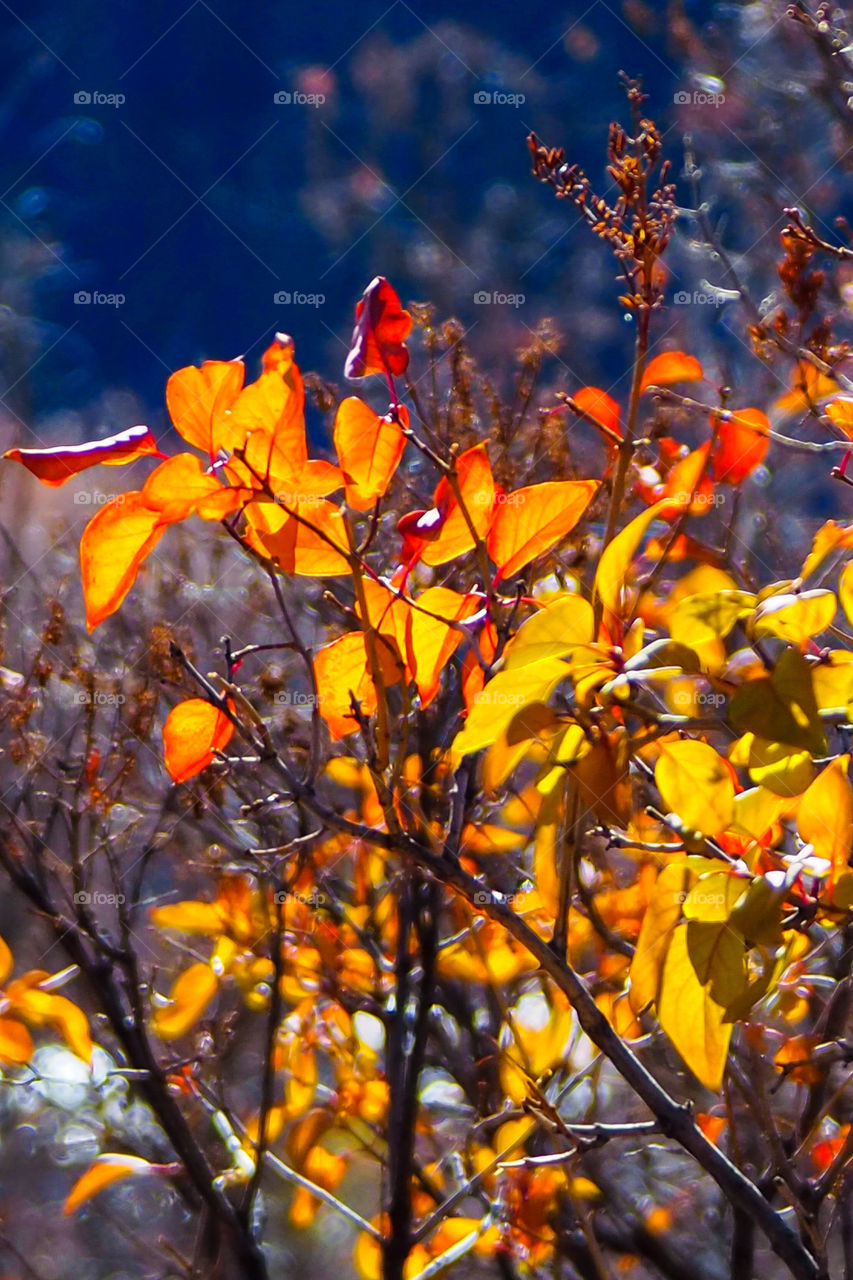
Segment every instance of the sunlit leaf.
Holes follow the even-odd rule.
[[[702,1084],[716,1093],[721,1087],[733,1026],[732,1022],[724,1022],[725,1008],[710,995],[711,981],[703,982],[691,957],[688,941],[689,925],[679,925],[673,932],[664,962],[656,1008],[660,1024],[689,1068]],[[709,926],[716,933],[725,933],[725,926]],[[731,957],[723,956],[723,967],[731,963]],[[736,942],[742,955],[744,944]],[[707,949],[703,946],[700,954],[705,955]]]
[[[767,435],[770,429],[769,419],[760,409],[748,408],[737,411],[719,421],[717,442],[712,455],[712,466],[714,479],[737,486],[763,462],[769,443]],[[714,427],[714,416],[710,421]]]
[[[853,793],[848,775],[851,755],[843,754],[835,758],[821,771],[802,796],[797,809],[797,822],[799,833],[805,843],[813,845],[815,854],[829,862],[837,873],[846,867],[853,848]]]
[[[217,453],[224,414],[230,409],[243,387],[245,367],[242,361],[205,361],[200,368],[191,365],[172,374],[166,385],[166,403],[175,428],[185,441],[211,457]]]
[[[345,364],[345,376],[349,379],[358,379],[378,372],[396,376],[403,374],[408,366],[409,356],[405,341],[411,331],[412,321],[410,314],[402,308],[399,297],[385,277],[377,276],[370,282],[356,308],[356,319],[349,352]]]
[[[155,1008],[153,1015],[154,1030],[160,1039],[167,1041],[182,1037],[196,1024],[219,989],[219,980],[209,965],[199,962],[192,965],[177,978],[170,993],[168,1004]]]
[[[593,612],[591,606],[582,596],[572,594],[556,598],[526,620],[506,646],[503,656],[503,670],[514,670],[546,658],[559,657],[568,653],[577,645],[591,643],[593,636]]]
[[[21,1064],[29,1062],[33,1056],[34,1048],[31,1036],[26,1026],[16,1019],[7,1017],[0,1017],[0,1061],[15,1064]]]
[[[179,703],[169,714],[163,728],[164,760],[167,770],[175,783],[181,783],[191,779],[212,763],[218,751],[223,751],[233,735],[234,727],[230,719],[218,708],[203,699],[193,698]]]
[[[424,543],[421,554],[424,563],[431,566],[441,565],[471,550],[475,545],[475,535],[484,541],[492,522],[495,488],[486,445],[478,444],[461,454],[456,461],[456,475],[462,506],[458,501],[449,481],[445,477],[439,482],[434,495],[434,509],[440,516],[434,531]]]
[[[442,673],[463,638],[460,630],[450,625],[472,615],[479,609],[481,601],[477,596],[466,596],[445,587],[430,587],[416,598],[417,607],[410,610],[408,658],[423,706],[428,706],[439,690]]]
[[[643,392],[650,386],[655,385],[666,386],[676,382],[701,380],[704,376],[702,366],[696,358],[679,351],[663,352],[652,359],[647,366],[643,375],[640,388]]]
[[[88,628],[90,632],[118,608],[133,585],[140,565],[156,545],[167,526],[160,512],[147,506],[140,491],[117,496],[99,510],[83,530],[80,546],[80,561]]]
[[[621,615],[622,595],[634,557],[649,526],[658,517],[666,506],[666,502],[660,502],[643,512],[627,525],[609,544],[601,554],[595,576],[595,591],[607,614],[617,618]]]
[[[659,873],[650,902],[646,910],[631,965],[629,996],[633,1010],[638,1013],[656,1000],[662,968],[675,928],[682,916],[683,904],[694,878],[685,859],[665,865]]]
[[[142,425],[132,427],[109,437],[72,446],[58,446],[41,449],[10,449],[2,456],[22,464],[45,485],[59,487],[73,476],[95,465],[122,465],[143,456],[157,453],[157,445],[148,427]]]
[[[558,658],[549,658],[516,670],[500,672],[489,681],[477,698],[468,716],[465,726],[456,737],[453,746],[454,753],[464,754],[478,750],[494,742],[519,709],[533,701],[545,701],[560,682],[569,675],[569,666]]]
[[[733,726],[741,732],[752,732],[759,738],[820,754],[825,750],[825,736],[818,715],[809,665],[798,649],[788,648],[782,654],[769,675],[747,680],[734,693],[729,704],[729,717]]]
[[[408,425],[408,411],[401,405],[397,410],[401,423],[390,414],[380,417],[358,397],[347,397],[339,404],[334,427],[334,443],[346,487],[346,500],[349,506],[357,510],[368,510],[385,493],[404,452],[406,441],[403,427]]]
[[[667,809],[677,815],[687,830],[699,831],[708,836],[714,836],[727,829],[733,819],[735,790],[730,766],[709,744],[685,739],[663,744],[655,770],[655,780]]]
[[[572,397],[577,406],[588,416],[605,427],[616,435],[621,437],[622,433],[620,422],[620,408],[618,403],[602,389],[594,386],[587,386],[579,389]]]
[[[143,1176],[162,1172],[162,1166],[157,1166],[139,1157],[117,1153],[105,1153],[98,1156],[86,1171],[75,1183],[64,1204],[63,1214],[69,1215],[75,1212],[87,1201],[106,1187],[116,1182],[130,1177]]]
[[[502,577],[511,577],[532,560],[550,550],[575,527],[598,489],[598,481],[559,481],[537,484],[502,495],[495,512],[487,542],[488,552]]]
[[[805,645],[814,637],[825,631],[831,625],[837,609],[837,601],[834,593],[827,590],[813,590],[795,594],[785,593],[762,600],[756,609],[749,629],[754,638],[773,636],[796,645]]]

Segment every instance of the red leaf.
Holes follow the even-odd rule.
[[[715,479],[734,485],[739,484],[758,467],[763,460],[769,445],[767,433],[770,429],[769,420],[761,410],[751,408],[736,411],[729,420],[721,422],[712,459],[713,474]],[[713,415],[710,422],[714,426]]]
[[[601,425],[620,437],[623,435],[620,424],[620,409],[618,403],[602,389],[594,386],[587,386],[579,389],[572,398],[577,406],[587,415]]]
[[[142,456],[157,453],[157,445],[147,426],[138,425],[99,441],[90,441],[72,446],[59,446],[42,449],[10,449],[2,456],[22,464],[43,483],[52,487],[60,486],[73,476],[95,465],[118,465],[130,462]]]
[[[681,381],[699,381],[705,376],[702,367],[696,358],[680,351],[663,352],[651,360],[644,373],[641,383],[641,391],[645,391],[649,386],[656,385],[664,386]]]
[[[409,313],[403,310],[398,296],[386,278],[377,275],[370,283],[356,307],[356,321],[345,366],[345,376],[350,379],[359,379],[375,373],[401,376],[408,366],[409,354],[404,342],[411,330],[412,320]]]

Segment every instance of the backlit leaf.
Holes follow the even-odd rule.
[[[233,735],[234,727],[229,718],[219,709],[203,699],[194,698],[179,703],[169,714],[163,728],[164,760],[168,772],[175,783],[182,783],[195,776],[212,763],[216,752],[224,750]]]
[[[514,670],[546,658],[559,657],[571,652],[575,645],[589,644],[593,637],[593,612],[591,606],[581,595],[569,594],[553,600],[524,622],[505,648],[503,656],[503,670]]]
[[[382,418],[357,397],[347,397],[339,404],[334,427],[334,443],[345,484],[346,500],[349,506],[357,510],[368,510],[385,493],[404,452],[406,441],[402,425],[390,414]],[[408,412],[402,405],[397,410],[404,426],[408,426]]]
[[[597,480],[547,482],[526,487],[502,496],[496,508],[487,543],[489,554],[503,578],[510,577],[538,556],[545,554],[574,528],[598,489]]]
[[[641,391],[645,391],[650,386],[655,385],[666,386],[676,382],[701,380],[704,376],[702,366],[696,358],[680,351],[663,352],[651,360],[644,371],[641,383]]]
[[[785,593],[762,600],[756,609],[749,630],[756,639],[771,636],[802,646],[831,626],[837,607],[837,601],[834,593],[827,590],[812,590],[796,594]]]
[[[767,435],[770,425],[768,418],[762,411],[750,407],[737,411],[720,422],[712,460],[714,479],[733,485],[739,484],[763,462],[769,443]],[[711,421],[713,427],[715,422],[713,415]]]
[[[706,743],[686,740],[664,743],[655,770],[655,780],[667,809],[678,816],[688,830],[699,831],[708,836],[714,836],[727,829],[733,819],[735,790],[730,766]]]
[[[58,446],[41,449],[10,449],[2,456],[22,464],[43,483],[56,488],[75,475],[95,465],[122,465],[143,456],[157,453],[157,445],[147,426],[133,426],[110,437],[73,446]]]
[[[725,1009],[711,997],[707,984],[702,982],[691,957],[688,944],[688,925],[680,925],[674,931],[666,954],[656,1008],[660,1024],[687,1065],[700,1082],[716,1093],[721,1087],[733,1025],[724,1021]]]
[[[219,979],[208,964],[199,962],[192,965],[177,978],[170,993],[168,1004],[154,1009],[153,1017],[154,1030],[160,1039],[167,1041],[179,1038],[192,1029],[218,991]]]
[[[609,544],[601,554],[595,577],[595,592],[602,602],[606,614],[617,618],[621,615],[622,595],[634,557],[648,528],[668,504],[664,501],[651,507],[632,520]]]
[[[836,757],[821,771],[802,796],[797,809],[798,832],[805,843],[813,845],[815,854],[829,862],[837,873],[846,867],[853,848],[853,793],[848,775],[851,755],[845,754]]]
[[[377,276],[370,282],[356,308],[356,319],[349,352],[345,364],[345,376],[349,379],[358,379],[376,373],[387,373],[394,376],[402,375],[408,366],[409,356],[405,341],[411,331],[412,321],[410,314],[403,310],[398,296],[386,278]]]
[[[455,738],[453,748],[455,753],[464,754],[477,751],[493,743],[519,710],[532,701],[546,701],[557,685],[570,674],[567,664],[556,658],[549,658],[517,670],[501,671],[490,680],[478,696],[468,716],[465,726]]]
[[[494,481],[485,444],[478,444],[462,453],[456,461],[456,475],[462,506],[459,502],[448,479],[443,477],[435,490],[434,504],[439,516],[435,534],[425,542],[422,551],[423,563],[432,566],[441,565],[471,550],[476,545],[472,530],[481,540],[485,539],[492,521],[495,492]]]
[[[175,372],[168,380],[166,390],[166,403],[175,428],[184,440],[212,458],[217,453],[224,414],[230,409],[243,387],[245,367],[240,360],[228,362],[220,361],[205,361],[200,368],[189,366]]]
[[[587,386],[579,389],[572,398],[579,408],[588,416],[607,428],[616,435],[621,437],[622,433],[620,423],[620,408],[618,403],[602,389],[594,386]]]
[[[129,1177],[141,1176],[162,1172],[161,1167],[153,1165],[140,1157],[116,1153],[104,1153],[97,1157],[87,1170],[75,1183],[64,1204],[63,1215],[70,1215],[80,1208],[85,1202],[111,1184]]]
[[[147,507],[141,492],[130,492],[116,497],[100,509],[87,525],[82,535],[80,546],[81,573],[88,628],[90,632],[118,608],[133,585],[140,565],[156,545],[167,526],[160,512]]]

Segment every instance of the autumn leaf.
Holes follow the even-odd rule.
[[[429,588],[417,597],[416,608],[411,608],[408,636],[408,661],[424,708],[429,704],[438,693],[442,673],[462,640],[463,632],[451,624],[471,616],[481,605],[480,597],[472,595],[463,595],[448,588],[438,586]]]
[[[63,1215],[70,1215],[77,1211],[84,1203],[109,1185],[129,1177],[145,1176],[158,1173],[162,1174],[169,1166],[155,1165],[139,1157],[117,1153],[104,1153],[99,1155],[86,1171],[75,1183],[64,1204]]]
[[[208,963],[197,962],[179,975],[172,988],[167,1003],[154,1009],[153,1018],[154,1031],[161,1040],[168,1041],[179,1038],[192,1029],[216,994],[219,988],[219,980]]]
[[[368,510],[384,495],[404,452],[406,441],[404,429],[409,427],[408,411],[402,406],[397,407],[395,416],[391,413],[382,418],[357,397],[347,397],[339,404],[334,427],[334,443],[344,480],[347,505],[356,510]]]
[[[133,585],[140,565],[156,545],[166,528],[161,512],[146,505],[142,492],[131,492],[117,496],[99,510],[85,528],[80,542],[80,558],[83,590],[89,632],[117,610]]]
[[[623,590],[636,552],[650,524],[661,515],[668,504],[664,501],[656,504],[640,514],[615,536],[601,554],[595,576],[594,591],[604,607],[606,617],[617,619],[621,616]]]
[[[652,359],[647,365],[642,378],[640,387],[641,393],[653,385],[665,386],[682,381],[697,381],[703,379],[704,373],[701,365],[697,359],[680,351],[663,352]]]
[[[314,673],[320,699],[320,710],[334,741],[355,731],[360,727],[352,711],[353,696],[364,717],[372,716],[377,704],[375,687],[369,673],[365,638],[363,632],[351,632],[317,650],[314,660]]]
[[[243,386],[245,367],[241,360],[228,362],[220,361],[205,361],[200,368],[189,366],[172,373],[166,385],[166,403],[173,425],[184,440],[212,458],[217,454],[224,416],[236,400]]]
[[[575,404],[585,415],[601,425],[618,437],[622,436],[620,421],[620,408],[618,403],[601,388],[593,386],[587,386],[579,389],[572,398]]]
[[[550,550],[574,528],[597,491],[600,482],[589,480],[544,482],[500,496],[488,537],[487,549],[502,578],[511,577],[532,560]]]
[[[485,539],[492,521],[495,493],[494,481],[485,444],[478,444],[461,454],[456,461],[456,478],[462,505],[458,499],[450,482],[446,477],[439,482],[434,495],[434,510],[439,514],[435,532],[430,534],[422,547],[421,558],[428,566],[439,566],[473,549],[476,543],[471,529],[481,540]],[[419,530],[417,537],[424,536]]]
[[[370,283],[356,307],[356,320],[349,351],[345,365],[345,377],[353,380],[377,373],[397,376],[403,374],[408,366],[409,356],[405,341],[411,331],[412,323],[410,314],[402,308],[399,297],[385,277],[377,276]]]
[[[233,723],[221,710],[203,699],[193,698],[180,703],[169,713],[163,729],[165,766],[175,783],[186,782],[211,764],[217,752],[225,749],[234,732]]]
[[[576,646],[589,644],[593,637],[593,609],[582,596],[571,594],[553,600],[524,622],[505,648],[503,656],[503,670],[514,670],[546,658],[566,656]]]
[[[158,454],[157,445],[148,427],[140,424],[103,439],[72,446],[58,446],[41,449],[10,449],[2,456],[22,464],[45,485],[58,487],[75,475],[95,465],[122,465],[147,455]]]
[[[275,561],[283,572],[305,576],[337,576],[350,573],[349,547],[343,514],[335,504],[322,499],[296,493],[286,495],[291,501],[285,506],[268,502],[251,504],[245,511],[248,524],[247,541],[260,554]]]
[[[667,809],[678,817],[687,831],[699,831],[708,836],[717,835],[728,828],[733,820],[735,791],[731,766],[707,743],[685,739],[662,744],[661,751],[655,770],[655,780]]]
[[[848,775],[851,755],[843,754],[835,758],[821,771],[802,796],[797,808],[797,822],[799,833],[804,843],[812,845],[817,856],[826,860],[832,867],[836,875],[845,869],[853,849],[853,793]]]
[[[688,924],[675,927],[665,958],[656,1005],[657,1016],[662,1027],[694,1075],[710,1090],[717,1092],[721,1086],[734,1023],[725,1021],[725,1007],[712,998],[708,989],[714,979],[703,981],[691,957],[688,938]],[[727,954],[720,960],[721,970],[732,963],[732,957]],[[739,949],[739,963],[742,970],[743,945],[734,940]],[[726,926],[720,926],[721,937]]]
[[[713,479],[737,486],[762,463],[768,449],[770,425],[768,418],[762,411],[752,408],[745,408],[725,417],[721,414],[717,432],[717,441],[712,456]],[[715,416],[711,417],[711,426],[715,426]]]

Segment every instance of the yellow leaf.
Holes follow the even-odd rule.
[[[669,504],[663,500],[649,508],[634,519],[610,542],[601,555],[595,576],[594,591],[604,606],[605,614],[617,618],[621,615],[622,593],[635,555],[645,533],[650,525]]]
[[[567,664],[556,658],[548,658],[517,670],[502,671],[492,678],[482,691],[478,694],[464,727],[456,737],[453,744],[453,753],[462,755],[479,750],[495,741],[520,708],[534,701],[545,701],[557,686],[570,673]]]
[[[154,1010],[153,1023],[156,1034],[163,1040],[172,1040],[183,1036],[194,1026],[218,991],[219,981],[209,965],[199,962],[191,966],[178,977],[171,991],[168,1004]]]
[[[752,782],[779,797],[790,797],[800,795],[810,784],[814,776],[814,767],[811,754],[808,750],[796,749],[782,743],[771,742],[747,732],[730,748],[729,759],[733,765],[747,769]]]
[[[853,847],[853,794],[848,776],[851,755],[846,754],[837,757],[826,766],[803,794],[797,810],[797,822],[800,835],[805,843],[812,844],[816,855],[829,861],[837,873],[845,869]]]
[[[766,599],[756,609],[750,627],[751,634],[758,639],[771,636],[799,645],[803,645],[830,626],[836,613],[837,601],[834,593],[827,590],[812,590],[797,595],[787,593]]]
[[[501,787],[522,760],[538,751],[539,758],[558,733],[562,732],[565,727],[565,720],[561,721],[550,707],[540,702],[531,702],[516,712],[512,719],[489,749],[483,763],[483,786],[490,795]]]
[[[688,943],[688,924],[676,928],[671,938],[664,964],[656,1007],[660,1024],[692,1072],[706,1087],[715,1092],[721,1087],[733,1024],[724,1022],[725,1008],[710,997],[709,984],[702,982],[690,954]]]
[[[505,647],[502,670],[514,670],[546,658],[559,657],[570,652],[574,646],[591,643],[593,636],[593,613],[590,604],[576,593],[557,598],[526,621]]]
[[[630,969],[630,981],[629,998],[633,1009],[637,1014],[656,1000],[661,971],[676,926],[681,919],[683,905],[694,877],[685,859],[665,866],[659,873],[651,899],[646,910]]]
[[[693,646],[711,639],[723,639],[730,633],[740,618],[746,616],[755,603],[755,595],[737,590],[724,590],[689,596],[678,603],[669,618],[669,629],[672,639]]]
[[[742,732],[750,732],[769,741],[822,754],[826,746],[825,734],[819,719],[812,682],[810,666],[797,648],[788,648],[781,655],[769,675],[747,680],[736,690],[729,703],[729,719],[734,728]]]
[[[82,1206],[86,1201],[109,1185],[125,1178],[161,1172],[160,1168],[141,1158],[122,1154],[104,1153],[98,1157],[82,1176],[77,1180],[67,1198],[63,1208],[63,1215],[70,1215]]]
[[[655,771],[655,780],[667,809],[678,816],[688,831],[701,831],[704,835],[713,836],[725,831],[732,821],[735,791],[730,768],[714,749],[705,743],[689,740],[664,743]]]
[[[410,621],[408,650],[409,660],[423,708],[430,704],[438,692],[442,674],[463,637],[461,631],[450,624],[471,616],[478,609],[480,602],[474,595],[466,596],[445,587],[437,586],[426,589],[416,600],[417,608],[409,609]]]

